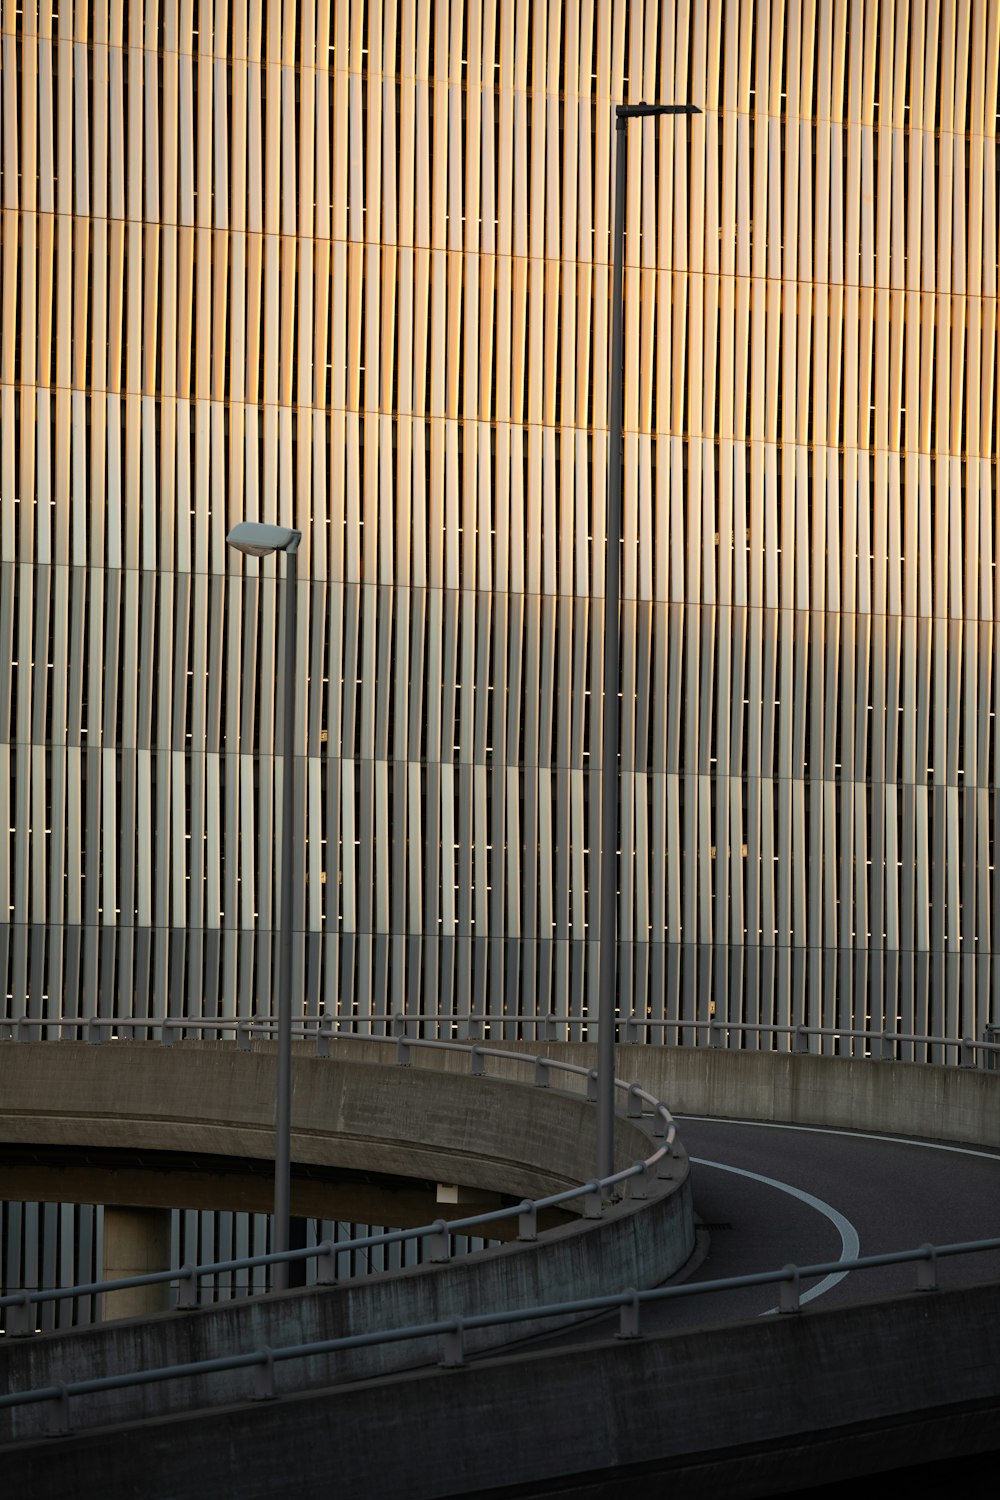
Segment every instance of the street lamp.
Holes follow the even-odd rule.
[[[619,785],[620,573],[623,435],[623,277],[627,122],[634,118],[700,114],[694,104],[636,104],[616,106],[616,156],[610,372],[609,452],[605,590],[602,768],[602,814],[600,876],[600,933],[598,1039],[598,1176],[605,1179],[614,1173],[614,1084],[617,972],[617,866]]]
[[[283,744],[283,775],[278,1007],[278,1066],[275,1115],[275,1153],[272,1249],[279,1254],[289,1251],[290,1200],[292,967],[294,912],[293,848],[294,746],[294,704],[296,673],[296,552],[302,536],[299,530],[255,522],[246,522],[236,525],[227,536],[227,544],[247,556],[262,558],[280,550],[286,556],[284,606],[282,611],[283,665],[275,673],[282,687]],[[281,1261],[273,1266],[272,1286],[279,1292],[288,1289],[288,1261]]]

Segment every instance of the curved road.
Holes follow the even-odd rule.
[[[674,1279],[690,1284],[778,1268],[789,1263],[804,1265],[936,1244],[1000,1237],[1000,1154],[972,1147],[927,1145],[885,1136],[678,1116],[680,1137],[691,1158],[695,1209],[704,1231],[698,1238],[708,1251],[697,1269]],[[680,1298],[642,1307],[642,1331],[650,1333],[720,1325],[766,1314],[777,1306],[778,1289],[772,1286]],[[916,1286],[916,1265],[905,1265],[824,1278],[823,1284],[803,1283],[803,1302],[811,1289],[815,1309],[908,1293]],[[1000,1279],[1000,1252],[944,1259],[937,1267],[940,1288]],[[618,1319],[602,1317],[551,1337],[558,1342],[600,1338],[615,1330]]]

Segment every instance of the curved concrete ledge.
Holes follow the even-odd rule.
[[[392,1051],[385,1049],[370,1063],[345,1052],[327,1061],[309,1053],[295,1058],[293,1089],[293,1160],[305,1164],[464,1184],[520,1197],[545,1195],[589,1179],[595,1156],[593,1108],[567,1096],[521,1084],[513,1109],[510,1083],[468,1074],[444,1074],[392,1066]],[[190,1043],[169,1049],[149,1044],[58,1043],[0,1044],[0,1145],[115,1148],[252,1159],[273,1157],[274,1049],[245,1054],[229,1043]],[[623,1166],[648,1153],[648,1136],[624,1121],[617,1148]]]
[[[647,1198],[625,1198],[595,1219],[579,1218],[528,1243],[515,1242],[460,1259],[270,1298],[257,1298],[0,1344],[0,1386],[8,1391],[205,1359],[238,1350],[293,1344],[427,1322],[454,1315],[517,1308],[661,1283],[691,1255],[694,1238],[687,1158],[679,1151],[665,1167],[671,1175],[646,1181]],[[589,1179],[594,1162],[595,1107],[570,1093],[444,1071],[300,1056],[294,1061],[294,1158],[403,1171],[532,1197]],[[0,1141],[99,1144],[114,1139],[182,1149],[261,1153],[273,1096],[273,1053],[244,1054],[226,1043],[167,1049],[152,1045],[41,1043],[0,1045]],[[186,1410],[231,1399],[232,1373],[82,1398],[77,1409],[81,1425],[131,1420],[168,1410]],[[441,1358],[438,1340],[376,1346],[299,1364],[291,1378],[306,1387],[385,1374]],[[618,1120],[615,1154],[623,1167],[656,1149],[640,1120]],[[45,1409],[36,1406],[3,1413],[0,1437],[7,1440],[45,1430]],[[469,1349],[485,1349],[536,1330],[529,1320],[468,1335]]]
[[[928,1064],[814,1056],[693,1050],[676,1053],[668,1060],[660,1054],[647,1076],[661,1080],[670,1088],[672,1108],[681,1113],[779,1121],[1000,1147],[1000,1074]],[[627,1048],[624,1066],[632,1061]]]
[[[414,1493],[414,1473],[433,1473],[438,1447],[446,1464],[457,1446],[482,1458],[481,1471],[467,1476],[469,1489],[571,1472],[570,1454],[582,1469],[638,1461],[684,1474],[689,1454],[693,1474],[707,1453],[715,1464],[719,1430],[737,1447],[721,1493],[733,1493],[733,1477],[759,1478],[771,1444],[778,1471],[796,1443],[803,1449],[803,1481],[858,1472],[859,1423],[877,1414],[871,1441],[892,1462],[912,1452],[931,1458],[940,1423],[979,1423],[946,1453],[991,1442],[996,1400],[996,1287],[749,1324],[741,1329],[498,1359],[437,1380],[392,1373],[392,1361],[371,1360],[355,1373],[387,1376],[380,1402],[370,1387],[326,1393],[303,1395],[292,1418],[287,1407],[247,1409],[207,1413],[196,1425],[115,1433],[114,1453],[123,1455],[117,1490],[107,1470],[108,1434],[96,1433],[58,1445],[66,1465],[53,1493],[77,1493],[88,1464],[98,1464],[108,1495],[129,1493],[130,1476],[158,1463],[168,1443],[181,1469],[200,1452],[208,1466],[233,1444],[265,1482],[270,1464],[287,1473],[287,1441],[293,1441],[303,1493],[320,1493],[334,1464],[347,1493]],[[484,1257],[488,1275],[475,1275],[476,1258],[369,1282],[376,1296],[367,1307],[353,1284],[329,1293],[291,1296],[0,1347],[0,1382],[22,1388],[112,1368],[135,1368],[161,1349],[169,1361],[355,1331],[373,1311],[385,1327],[409,1320],[417,1300],[431,1318],[504,1296],[513,1280],[521,1303],[581,1291],[580,1274],[635,1282],[657,1223],[682,1238],[687,1198],[676,1192],[640,1214],[626,1210],[601,1221],[599,1234],[577,1223],[551,1237],[561,1252],[545,1262],[516,1245]],[[668,1100],[675,1112],[845,1128],[1000,1147],[996,1075],[930,1066],[797,1055],[649,1047],[621,1047],[618,1071]],[[245,1386],[171,1390],[172,1410],[246,1397]],[[437,1089],[464,1064],[452,1054],[415,1051],[411,1077],[434,1070]],[[614,1409],[612,1448],[590,1449],[595,1391]],[[53,1477],[50,1448],[24,1447],[12,1472]],[[154,1413],[155,1406],[137,1399],[121,1411],[79,1409],[80,1425]],[[530,1049],[591,1067],[594,1048],[548,1044]],[[362,1063],[388,1053],[376,1043],[350,1042],[336,1050]],[[4,1432],[29,1438],[45,1421],[38,1407]],[[990,1411],[938,1417],[937,1404],[945,1397]],[[383,1401],[402,1416],[387,1448]],[[328,1374],[316,1360],[310,1385],[321,1386]],[[900,1437],[896,1449],[885,1449],[885,1423]],[[503,1471],[513,1452],[525,1463]],[[338,1362],[337,1378],[356,1372]],[[971,1360],[969,1338],[983,1344]],[[909,1444],[927,1435],[927,1451]],[[988,1377],[970,1386],[969,1373]]]
[[[481,1491],[488,1496],[556,1493],[579,1500],[664,1493],[718,1500],[803,1490],[902,1466],[981,1452],[988,1471],[1000,1409],[1000,1290],[983,1287],[750,1322],[733,1328],[534,1351],[483,1360],[456,1372],[400,1374],[379,1382],[224,1409],[6,1449],[3,1473],[14,1494],[44,1494],[54,1500],[99,1493],[107,1500],[163,1500],[180,1495],[233,1493],[255,1498],[283,1493],[290,1472],[301,1500],[327,1500],[333,1480],[343,1500],[404,1500]]]
[[[629,1044],[618,1048],[616,1071],[667,1101],[672,1113],[839,1128],[1000,1148],[1000,1073],[928,1064],[830,1057],[806,1054]],[[597,1048],[581,1044],[540,1043],[536,1046],[513,1043],[509,1050],[540,1051],[556,1059],[594,1067]]]

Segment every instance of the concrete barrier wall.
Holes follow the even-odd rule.
[[[216,1358],[233,1352],[292,1345],[434,1321],[451,1316],[532,1306],[659,1284],[686,1260],[695,1246],[686,1163],[673,1191],[641,1204],[633,1202],[590,1224],[585,1221],[547,1233],[535,1245],[516,1243],[443,1263],[358,1279],[336,1286],[218,1305],[190,1312],[78,1329],[67,1333],[0,1341],[0,1390],[26,1390],[111,1374]],[[73,1401],[80,1427],[249,1399],[254,1389],[252,1371],[241,1370],[111,1392]],[[370,1378],[422,1364],[435,1364],[443,1356],[440,1338],[378,1345],[282,1367],[286,1390]],[[46,1430],[47,1413],[38,1405],[0,1412],[0,1443]],[[469,1350],[482,1350],[559,1325],[525,1320],[467,1335]]]
[[[17,1390],[285,1345],[428,1322],[451,1315],[514,1308],[658,1284],[683,1264],[694,1248],[694,1235],[687,1162],[681,1151],[646,1185],[649,1196],[609,1206],[600,1219],[583,1219],[545,1233],[535,1243],[514,1243],[455,1260],[307,1291],[0,1343],[0,1389]],[[557,1091],[445,1072],[301,1057],[294,1063],[295,1158],[378,1163],[384,1171],[412,1170],[521,1194],[586,1181],[593,1171],[595,1106]],[[167,1138],[194,1151],[203,1136],[260,1154],[265,1133],[252,1116],[266,1108],[272,1056],[242,1054],[234,1046],[166,1050],[157,1046],[107,1047],[67,1044],[12,1045],[0,1051],[1,1098],[0,1131],[21,1141],[53,1135],[100,1144],[110,1123],[137,1142]],[[80,1421],[115,1421],[243,1398],[252,1390],[252,1376],[238,1372],[130,1389],[79,1402]],[[384,1344],[324,1360],[299,1363],[290,1379],[304,1383],[367,1378],[439,1358],[438,1342]],[[616,1152],[623,1165],[651,1154],[656,1145],[641,1122],[621,1119],[616,1128]],[[0,1414],[0,1440],[43,1430],[47,1417],[40,1406]],[[487,1348],[535,1328],[529,1321],[469,1336],[470,1347]]]
[[[227,1044],[188,1043],[179,1046],[0,1043],[0,1140],[36,1139],[42,1118],[49,1118],[46,1141],[135,1145],[139,1129],[144,1145],[176,1150],[197,1149],[267,1157],[273,1149],[274,1050],[259,1045],[248,1055]],[[617,1048],[617,1076],[641,1083],[678,1113],[777,1121],[879,1132],[1000,1147],[1000,1073],[932,1065],[773,1052],[640,1045]],[[593,1110],[551,1126],[545,1113],[546,1090],[526,1089],[529,1103],[512,1116],[492,1079],[474,1081],[475,1094],[438,1094],[439,1109],[427,1112],[424,1147],[436,1142],[452,1158],[482,1156],[476,1168],[488,1172],[501,1136],[511,1142],[507,1159],[564,1181],[590,1175],[595,1152]],[[345,1102],[368,1166],[372,1151],[384,1151],[385,1170],[416,1176],[415,1149],[404,1103],[397,1122],[387,1115],[387,1084],[366,1101],[360,1091],[342,1102],[336,1072],[306,1044],[296,1046],[295,1096],[296,1160],[330,1160],[329,1147]],[[413,1048],[411,1069],[386,1071],[419,1080],[426,1072],[467,1078],[468,1054]],[[505,1050],[544,1054],[587,1067],[596,1066],[596,1049],[589,1044],[505,1043]],[[334,1059],[386,1066],[394,1056],[392,1045],[359,1039],[333,1043]],[[523,1083],[527,1072],[522,1066],[490,1058],[490,1075]],[[555,1074],[560,1089],[584,1090],[583,1080]],[[634,1151],[623,1136],[618,1161],[628,1165]]]
[[[472,1185],[522,1196],[536,1196],[587,1180],[593,1175],[596,1156],[595,1109],[573,1099],[554,1103],[550,1091],[531,1087],[529,1070],[521,1069],[513,1094],[510,1083],[470,1077],[467,1054],[460,1069],[444,1072],[393,1066],[393,1049],[382,1048],[369,1063],[344,1049],[333,1059],[318,1059],[310,1048],[296,1055],[293,1086],[293,1158],[299,1162]],[[0,1143],[106,1147],[267,1159],[274,1150],[275,1048],[242,1054],[233,1044],[191,1043],[167,1049],[155,1044],[0,1043]],[[619,1160],[627,1166],[645,1151],[647,1138],[627,1124],[619,1136]]]
[[[665,1102],[674,1113],[752,1120],[767,1120],[989,1146],[1000,1149],[1000,1072],[912,1063],[827,1057],[805,1054],[633,1045],[618,1047],[616,1066],[618,1077],[638,1082]],[[594,1067],[597,1049],[583,1044],[509,1044],[511,1050],[539,1051],[558,1059]],[[420,1056],[422,1066],[451,1066],[431,1061],[437,1055],[429,1052]]]
[[[532,1247],[516,1245],[453,1265],[421,1269],[330,1292],[299,1294],[104,1330],[89,1330],[0,1348],[0,1378],[16,1389],[94,1373],[190,1358],[207,1358],[238,1348],[289,1343],[478,1309],[521,1305],[662,1280],[667,1259],[679,1264],[692,1240],[686,1188],[640,1211],[628,1206],[602,1222],[598,1233],[579,1224],[549,1236],[545,1264]],[[624,1046],[618,1054],[618,1075],[641,1082],[678,1112],[866,1130],[1000,1146],[996,1075],[919,1065],[780,1054]],[[467,1056],[414,1049],[412,1070],[383,1069],[432,1099],[458,1105],[448,1088],[500,1090],[492,1127],[498,1132],[506,1119],[504,1085],[460,1076],[468,1066]],[[311,1373],[312,1379],[380,1374],[399,1367],[400,1346],[388,1346]],[[302,1055],[296,1061],[297,1120],[316,1119],[305,1110],[305,1078],[319,1078],[334,1065]],[[550,1140],[541,1122],[551,1094],[529,1088],[522,1090],[539,1151],[546,1157]],[[239,1388],[220,1379],[216,1388],[171,1389],[175,1406],[236,1398]],[[593,1109],[580,1102],[575,1143],[584,1163],[591,1161]],[[390,1055],[377,1043],[349,1043],[334,1049],[364,1069],[366,1059]],[[593,1048],[550,1044],[534,1049],[589,1066],[595,1061]],[[259,1094],[265,1094],[270,1058],[263,1054],[242,1058]],[[149,1068],[166,1057],[171,1070],[199,1050],[150,1048]],[[221,1078],[236,1049],[201,1048]],[[122,1403],[122,1414],[157,1410],[157,1399],[142,1394]],[[573,1129],[552,1138],[552,1160],[573,1148]],[[436,1349],[411,1347],[406,1357],[437,1358]],[[476,1155],[474,1122],[465,1137],[470,1162]],[[37,1412],[17,1418],[22,1431],[41,1420]],[[621,1137],[623,1158],[634,1159],[634,1142]],[[109,1057],[120,1049],[69,1049]],[[500,1072],[513,1072],[516,1065],[490,1062]],[[457,1116],[441,1114],[442,1131]],[[44,1051],[59,1054],[63,1048],[46,1044]]]
[[[735,1328],[533,1352],[476,1362],[459,1371],[402,1375],[374,1384],[250,1406],[4,1450],[4,1474],[13,1494],[44,1494],[54,1500],[99,1493],[106,1500],[130,1500],[231,1493],[236,1473],[244,1500],[284,1493],[291,1472],[299,1500],[326,1500],[333,1482],[342,1500],[404,1500],[520,1485],[535,1494],[557,1479],[560,1495],[660,1494],[665,1479],[677,1493],[711,1497],[772,1494],[943,1457],[979,1452],[995,1447],[1000,1361],[1000,1288],[917,1295],[887,1303],[754,1321]]]

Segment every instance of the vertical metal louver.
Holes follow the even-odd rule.
[[[297,966],[305,1014],[545,1012],[581,1031],[596,996],[594,848],[600,819],[587,780],[598,759],[606,436],[612,101],[688,97],[704,111],[693,123],[650,122],[630,134],[627,229],[620,928],[623,1012],[651,1018],[826,1022],[972,1036],[1000,1014],[993,942],[998,886],[997,264],[1000,7],[995,0],[727,3],[303,0],[298,4],[30,1],[1,8],[0,121],[0,1005],[6,1015],[251,1016],[272,1003],[281,776],[275,753],[276,568],[228,558],[226,528],[246,516],[301,527],[298,739],[304,918]]]

